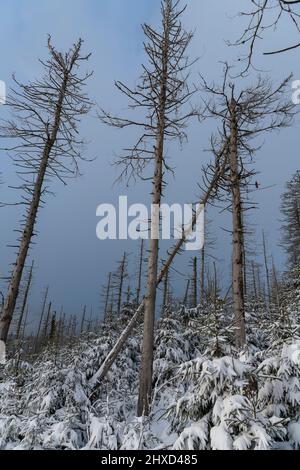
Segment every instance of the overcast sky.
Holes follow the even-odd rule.
[[[128,251],[133,265],[137,251],[137,243],[122,241],[99,241],[96,237],[96,207],[101,203],[116,203],[120,194],[128,195],[130,203],[141,202],[150,203],[151,182],[139,183],[129,188],[123,185],[113,186],[117,173],[111,165],[115,155],[134,141],[134,132],[104,128],[92,112],[83,122],[81,135],[88,140],[87,155],[96,158],[95,162],[82,164],[83,176],[65,187],[56,183],[52,185],[57,197],[48,197],[46,206],[41,210],[38,225],[39,235],[30,253],[36,263],[34,286],[31,297],[31,313],[33,317],[38,310],[43,288],[49,284],[52,298],[57,309],[62,305],[67,313],[81,312],[82,305],[92,306],[95,314],[99,314],[99,294],[108,272],[114,269],[123,252]],[[0,42],[1,56],[0,79],[10,86],[13,71],[22,82],[40,77],[41,67],[37,59],[45,57],[47,34],[51,34],[53,42],[60,50],[67,49],[79,37],[83,37],[85,52],[93,52],[88,68],[95,71],[89,86],[90,97],[107,110],[122,113],[126,108],[126,100],[119,95],[113,84],[118,79],[132,86],[136,83],[141,69],[140,64],[145,61],[141,23],[148,22],[156,26],[159,18],[159,0],[12,0],[1,3],[1,19]],[[225,41],[237,39],[244,25],[237,15],[238,10],[249,4],[250,0],[211,0],[207,2],[199,0],[189,0],[184,22],[186,29],[196,31],[190,50],[191,58],[200,57],[194,68],[193,80],[199,72],[217,83],[221,81],[224,60],[234,64],[242,51],[227,47]],[[270,188],[258,193],[254,198],[260,205],[251,218],[258,225],[255,252],[260,253],[260,236],[262,228],[266,231],[270,251],[281,268],[284,258],[278,246],[280,221],[279,203],[285,183],[298,168],[299,121],[292,128],[268,137],[256,158],[256,167],[260,174],[258,178],[261,186]],[[210,134],[215,128],[213,123],[201,125],[195,121],[188,130],[189,142],[180,150],[172,145],[167,150],[177,177],[168,176],[167,202],[189,202],[197,200],[197,183],[201,180],[201,168],[209,156],[204,150],[208,148]],[[276,84],[292,72],[296,79],[300,79],[299,50],[280,56],[268,58],[262,56],[262,51],[291,43],[289,24],[283,23],[280,30],[259,43],[255,60],[258,67],[268,72]],[[11,207],[0,209],[0,275],[8,275],[10,263],[14,262],[14,251],[5,245],[13,243],[21,209]],[[217,255],[219,259],[219,272],[223,279],[228,278],[230,271],[228,256],[230,249],[225,229],[229,228],[230,218],[214,211],[211,216],[214,220],[212,228],[217,238]],[[0,155],[0,169],[4,183],[0,190],[1,200],[14,202],[19,195],[7,187],[15,182],[13,169],[7,155],[3,151]],[[187,274],[190,254],[185,253],[176,264],[177,269]],[[182,276],[173,272],[174,285],[183,290]],[[247,81],[255,81],[256,72],[252,71]],[[161,258],[165,256],[166,245],[162,243]],[[0,116],[6,112],[0,106]]]

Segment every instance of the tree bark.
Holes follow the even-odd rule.
[[[109,296],[110,292],[111,284],[111,280],[112,274],[110,273],[109,272],[108,281],[106,293],[105,305],[104,312],[104,322],[107,319],[108,311]]]
[[[46,305],[49,289],[49,287],[47,286],[44,297],[40,319],[36,336],[35,344],[34,348],[34,352],[36,353],[38,345],[38,341],[40,333],[42,326],[43,319],[45,311]]]
[[[238,347],[242,347],[246,342],[245,322],[244,301],[243,257],[243,234],[242,213],[241,192],[240,187],[238,153],[238,132],[236,110],[236,104],[233,100],[230,105],[231,121],[230,151],[231,186],[232,200],[232,242],[233,246],[232,259],[233,298],[233,304],[236,327],[236,342]]]
[[[201,252],[201,272],[200,277],[201,281],[200,285],[201,295],[201,300],[202,304],[204,304],[205,288],[205,245],[204,245]]]
[[[193,264],[193,271],[194,269],[193,276],[193,301],[194,307],[197,307],[198,303],[198,294],[197,296],[198,290],[197,271],[197,257],[194,257]]]
[[[185,293],[183,301],[183,304],[186,308],[188,299],[190,284],[190,279],[188,279]]]
[[[50,302],[48,306],[47,316],[45,321],[44,328],[44,334],[43,332],[44,340],[45,340],[47,336],[48,327],[51,311],[52,306],[52,302]]]
[[[122,303],[122,299],[123,287],[125,271],[126,257],[126,253],[124,253],[123,258],[121,262],[120,269],[120,279],[118,293],[118,304],[117,309],[118,315],[120,315]]]
[[[85,321],[86,313],[86,306],[84,306],[83,312],[82,316],[80,329],[80,333],[83,333]]]
[[[148,270],[147,293],[145,299],[144,326],[142,353],[142,360],[139,385],[139,393],[137,413],[138,416],[149,415],[152,392],[153,359],[154,337],[155,308],[156,302],[156,282],[158,270],[159,240],[153,237],[158,234],[152,234],[150,242]],[[157,212],[161,204],[162,190],[163,166],[164,136],[164,110],[166,95],[166,74],[163,79],[162,90],[162,108],[160,114],[160,131],[157,144],[155,160],[155,171],[153,183],[153,192],[152,203]],[[159,230],[159,213],[152,214],[152,227]]]
[[[23,320],[24,314],[26,307],[28,299],[28,297],[31,285],[33,273],[34,261],[32,261],[32,264],[30,270],[25,292],[21,310],[20,315],[18,322],[16,334],[16,339],[18,339],[20,335],[22,322]]]
[[[143,263],[144,249],[144,239],[141,240],[140,255],[139,264],[138,281],[136,297],[136,301],[139,306],[140,300],[141,291],[142,281]]]
[[[161,315],[163,316],[165,312],[167,304],[168,304],[169,300],[169,278],[169,274],[167,271],[164,281],[163,298],[162,304]]]
[[[152,390],[153,360],[155,312],[157,279],[158,269],[159,241],[158,237],[159,225],[159,210],[161,203],[162,194],[163,174],[164,145],[165,141],[166,111],[168,76],[168,65],[170,50],[169,43],[170,27],[169,23],[171,10],[167,9],[164,24],[164,32],[162,58],[162,72],[159,97],[159,105],[157,135],[155,151],[155,168],[153,180],[152,207],[157,208],[151,219],[151,235],[149,253],[147,291],[145,299],[144,324],[144,329],[142,353],[142,360],[139,384],[139,392],[137,412],[137,417],[149,415],[151,402]],[[152,233],[153,228],[156,233]]]
[[[265,234],[263,230],[262,232],[263,246],[264,261],[266,276],[267,288],[268,296],[268,300],[269,306],[270,308],[271,300],[271,293],[270,276],[268,263],[267,252]]]

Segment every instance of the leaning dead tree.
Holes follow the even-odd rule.
[[[144,47],[148,61],[148,65],[143,65],[143,73],[138,86],[132,89],[120,82],[116,83],[117,88],[129,98],[131,110],[139,110],[138,116],[143,113],[145,118],[116,118],[102,111],[100,115],[102,122],[118,128],[124,128],[133,126],[142,130],[141,135],[137,142],[117,163],[124,166],[120,177],[128,179],[144,176],[145,169],[151,164],[152,172],[149,178],[152,182],[152,204],[155,209],[151,216],[151,237],[149,245],[147,284],[145,301],[142,358],[139,387],[138,416],[148,415],[152,393],[153,349],[154,345],[154,330],[159,249],[159,213],[165,182],[165,173],[172,169],[167,162],[165,145],[168,140],[178,140],[182,143],[186,138],[186,126],[191,117],[198,115],[195,109],[186,107],[195,91],[188,88],[188,70],[191,65],[186,52],[192,38],[192,34],[185,32],[181,24],[181,17],[186,7],[180,7],[180,0],[163,0],[161,10],[162,20],[160,29],[155,30],[147,24],[142,27],[146,40]]]
[[[240,12],[240,16],[247,19],[247,25],[243,33],[234,44],[246,48],[246,52],[240,59],[245,65],[243,73],[246,73],[250,68],[252,64],[256,46],[258,42],[262,40],[266,32],[270,30],[274,32],[282,21],[288,20],[290,27],[290,31],[294,31],[297,36],[300,31],[300,0],[252,0],[248,2],[251,7],[249,10]],[[282,48],[270,51],[265,51],[263,55],[270,55],[282,53],[293,50],[300,47],[300,40],[296,40],[291,44],[284,44]]]
[[[203,89],[209,97],[205,102],[205,117],[218,119],[220,123],[216,137],[212,142],[212,149],[216,154],[220,146],[228,142],[227,166],[224,176],[220,179],[221,193],[221,200],[226,201],[226,207],[232,213],[232,277],[233,305],[236,327],[236,338],[237,346],[241,347],[246,343],[245,320],[245,313],[244,256],[245,246],[244,241],[245,229],[243,225],[243,213],[254,206],[250,194],[258,188],[252,177],[256,174],[254,164],[254,155],[260,147],[256,139],[265,134],[289,126],[292,122],[294,114],[294,106],[291,101],[285,98],[284,94],[287,90],[289,78],[282,83],[275,89],[269,80],[259,77],[257,83],[242,90],[239,84],[229,80],[229,66],[225,66],[224,83],[220,86],[210,85],[202,78]]]
[[[49,181],[56,178],[64,183],[67,178],[78,175],[78,161],[83,158],[81,152],[82,142],[78,137],[78,127],[81,117],[87,114],[91,107],[91,103],[83,89],[91,74],[79,75],[79,68],[82,62],[88,60],[89,55],[81,55],[82,40],[78,41],[67,53],[60,53],[53,46],[49,37],[48,44],[49,58],[45,61],[41,61],[44,74],[42,78],[28,84],[23,84],[14,79],[15,86],[7,100],[7,104],[12,114],[12,119],[0,126],[0,136],[8,141],[13,140],[13,144],[5,149],[11,151],[14,162],[21,180],[20,188],[23,192],[22,202],[27,208],[21,226],[17,256],[10,279],[5,303],[0,320],[0,339],[6,341],[15,308],[23,271],[35,228],[39,209],[43,205],[45,196],[48,192],[48,185]]]

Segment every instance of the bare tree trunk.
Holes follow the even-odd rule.
[[[270,276],[268,262],[267,255],[266,242],[264,230],[262,232],[263,246],[264,262],[265,266],[266,278],[267,284],[268,300],[269,306],[271,302],[271,295]]]
[[[187,284],[185,294],[183,301],[183,305],[186,306],[187,304],[188,297],[190,285],[190,278],[187,282]]]
[[[276,268],[275,266],[273,256],[272,259],[272,267],[274,283],[275,292],[275,296],[277,304],[278,309],[280,313],[281,305],[281,304],[279,292],[279,287],[277,275]]]
[[[35,346],[34,348],[34,352],[38,351],[37,350],[38,341],[42,325],[44,314],[46,306],[47,299],[49,290],[49,286],[47,286],[43,302],[42,309],[39,322],[38,328],[36,336]]]
[[[258,296],[256,282],[256,278],[255,265],[253,261],[252,264],[252,278],[253,288],[254,298],[257,304],[258,298]]]
[[[109,297],[110,293],[111,283],[112,273],[109,273],[108,280],[107,288],[106,293],[105,305],[104,312],[104,322],[107,318],[108,310]]]
[[[0,291],[0,315],[1,315],[4,305],[4,301],[5,301],[3,293]]]
[[[21,336],[21,339],[24,340],[25,336],[26,329],[28,316],[29,312],[29,307],[27,304],[26,312],[24,320],[23,328]]]
[[[122,303],[122,298],[123,288],[125,273],[126,257],[126,253],[124,253],[122,261],[120,267],[120,276],[119,283],[118,296],[118,300],[117,311],[118,315],[120,315]]]
[[[200,277],[201,281],[200,287],[201,293],[201,302],[204,303],[205,289],[205,246],[203,246],[201,253],[201,273]]]
[[[196,307],[197,307],[198,303],[198,297],[197,293],[198,289],[197,270],[198,270],[197,263],[197,257],[194,257],[193,262],[193,306]]]
[[[23,271],[33,233],[40,201],[42,187],[46,171],[49,157],[53,143],[49,141],[46,145],[36,181],[33,195],[24,230],[23,231],[20,247],[15,266],[13,270],[8,290],[8,292],[4,308],[0,320],[0,339],[6,342],[14,311],[18,294]]]
[[[168,281],[169,273],[170,272],[167,272],[164,281],[163,299],[162,304],[162,316],[165,312],[165,310],[168,303],[169,285]]]
[[[151,221],[151,235],[149,253],[147,291],[145,299],[144,324],[144,328],[142,352],[142,359],[139,384],[139,392],[137,412],[138,416],[149,416],[152,391],[154,332],[157,279],[158,269],[159,243],[158,237],[159,225],[159,210],[161,203],[162,194],[163,174],[164,145],[165,141],[166,112],[168,77],[168,73],[170,38],[170,23],[169,25],[171,10],[167,8],[164,20],[164,35],[162,53],[162,71],[161,78],[158,117],[157,140],[155,150],[155,166],[153,180],[152,204],[156,211],[152,214]]]
[[[45,340],[47,336],[47,334],[49,321],[51,312],[52,302],[50,302],[48,306],[48,310],[47,315],[44,326],[44,333],[43,335]]]
[[[139,306],[140,300],[141,291],[142,281],[143,263],[144,251],[144,240],[142,237],[141,241],[140,254],[139,262],[138,281],[137,289],[136,300],[136,301]]]
[[[120,178],[142,177],[147,164],[154,164],[152,183],[152,204],[158,213],[152,213],[151,224],[155,231],[159,231],[159,209],[161,203],[164,171],[169,172],[170,168],[164,159],[164,146],[165,140],[177,140],[181,141],[185,139],[187,123],[190,119],[199,115],[199,110],[193,107],[189,110],[185,108],[197,88],[190,89],[188,85],[188,70],[192,64],[188,59],[187,50],[193,35],[183,30],[181,16],[187,7],[180,7],[180,1],[175,0],[162,0],[161,5],[162,18],[160,30],[156,30],[146,24],[142,26],[146,38],[144,43],[148,64],[143,66],[143,71],[140,82],[133,90],[121,82],[116,83],[117,88],[133,102],[133,108],[142,108],[145,112],[143,120],[142,133],[137,142],[119,162],[124,168],[121,174]],[[138,416],[148,415],[152,392],[153,347],[159,245],[157,233],[150,239],[144,315],[144,327],[142,361],[140,375],[138,407]],[[119,118],[102,111],[100,118],[103,122],[111,126],[122,128],[132,126],[141,128],[140,124],[136,120]]]
[[[242,212],[242,236],[243,256],[243,278],[244,298],[244,303],[246,298],[247,300],[247,262],[246,255],[245,236],[245,219],[243,209],[243,205],[241,206]]]
[[[238,133],[236,111],[236,104],[233,100],[230,107],[231,115],[230,155],[232,206],[232,241],[233,245],[232,260],[233,297],[233,303],[236,326],[237,330],[236,337],[237,346],[242,347],[246,341],[244,302],[243,256],[243,236],[242,213],[242,208],[240,187],[239,174],[238,151]]]
[[[131,288],[129,283],[127,290],[127,298],[126,300],[128,305],[130,303],[131,295]]]
[[[28,297],[31,285],[33,273],[34,261],[32,261],[32,264],[30,270],[25,292],[22,306],[19,319],[18,322],[16,334],[16,339],[18,339],[20,334],[21,328],[22,323],[24,314],[28,299]]]
[[[217,302],[218,290],[218,285],[217,272],[216,263],[214,262],[213,261],[214,278],[214,302],[215,306]]]
[[[80,330],[81,334],[82,333],[84,329],[84,326],[86,314],[86,306],[85,304],[83,311],[81,323]]]
[[[142,353],[142,360],[139,385],[139,393],[137,413],[138,416],[148,416],[150,409],[152,390],[153,356],[154,338],[155,304],[156,306],[156,283],[158,268],[159,242],[158,238],[152,238],[156,234],[152,234],[150,241],[148,272],[147,293],[145,299],[144,326]],[[162,189],[162,176],[164,140],[164,106],[166,90],[166,76],[163,77],[162,92],[161,129],[160,135],[158,137],[158,142],[156,152],[155,171],[153,185],[153,194],[152,203],[154,207],[159,208],[161,203]],[[152,228],[159,230],[159,214],[154,214],[152,221]]]
[[[261,267],[257,266],[256,271],[257,275],[257,279],[258,291],[260,297],[264,297],[264,293],[262,287],[261,281],[260,268]]]
[[[49,341],[52,345],[53,344],[55,340],[57,328],[56,321],[56,314],[52,315],[51,324],[50,324]]]

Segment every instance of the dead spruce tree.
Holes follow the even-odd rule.
[[[147,165],[152,163],[153,171],[151,176],[152,182],[152,204],[156,209],[151,217],[151,238],[149,247],[147,284],[144,313],[144,330],[139,390],[138,415],[148,415],[152,392],[152,382],[154,329],[159,248],[158,232],[159,228],[159,209],[161,204],[163,189],[165,183],[164,174],[171,168],[167,163],[165,152],[165,144],[168,139],[184,141],[186,137],[186,128],[189,118],[198,114],[194,109],[185,109],[195,90],[190,90],[187,85],[188,71],[191,64],[186,55],[187,48],[192,38],[192,34],[185,32],[181,24],[181,17],[186,7],[180,8],[180,1],[170,0],[163,0],[161,9],[162,21],[160,30],[155,30],[148,25],[143,25],[143,31],[146,38],[145,49],[149,64],[143,66],[143,73],[139,85],[134,89],[129,88],[121,82],[116,83],[117,88],[130,99],[130,108],[145,111],[145,120],[116,118],[102,111],[101,118],[104,123],[120,128],[132,126],[142,129],[142,133],[137,142],[118,163],[124,166],[120,177],[129,179],[138,176],[143,176]]]
[[[27,207],[22,225],[17,256],[9,283],[6,299],[0,321],[0,339],[6,342],[15,307],[24,266],[33,237],[39,209],[44,204],[44,198],[48,191],[48,181],[55,177],[64,183],[66,178],[78,175],[78,161],[83,158],[80,150],[83,142],[78,138],[78,126],[81,117],[87,114],[92,105],[83,89],[90,74],[79,75],[79,68],[82,62],[88,60],[89,55],[85,56],[81,55],[82,41],[81,39],[65,54],[58,52],[53,46],[49,37],[48,44],[49,58],[45,61],[41,61],[44,74],[42,78],[24,85],[13,78],[16,87],[8,98],[7,105],[13,114],[13,118],[0,127],[1,138],[15,141],[9,148],[13,155],[14,162],[22,182],[20,188],[23,192],[23,202]]]
[[[229,66],[225,66],[224,83],[220,86],[210,85],[202,78],[203,88],[209,97],[205,102],[205,117],[220,119],[220,124],[216,138],[212,143],[213,151],[224,142],[228,142],[227,169],[220,183],[224,192],[222,194],[232,215],[232,279],[233,305],[236,327],[236,338],[237,346],[241,347],[246,343],[244,292],[244,238],[243,213],[254,206],[249,194],[257,188],[253,178],[255,174],[253,156],[260,147],[255,143],[256,139],[266,133],[286,127],[291,124],[294,115],[292,102],[285,99],[284,94],[287,89],[289,78],[274,89],[269,79],[259,77],[255,85],[247,87],[241,90],[239,84],[229,80]]]

